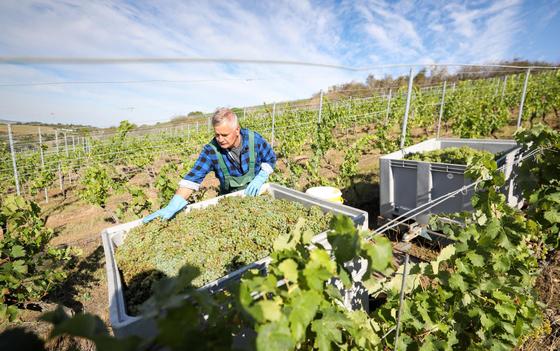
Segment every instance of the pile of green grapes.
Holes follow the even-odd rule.
[[[447,148],[424,152],[412,153],[406,155],[403,159],[428,162],[445,163],[467,165],[474,157],[494,160],[494,155],[488,151],[478,150],[464,146],[462,147],[453,147]]]
[[[165,276],[176,276],[180,268],[185,265],[198,268],[201,274],[193,281],[193,286],[198,287],[217,279],[236,269],[265,257],[271,252],[274,240],[280,235],[291,232],[300,217],[306,219],[306,228],[317,234],[327,230],[332,216],[317,207],[305,207],[299,203],[274,199],[269,194],[257,197],[224,197],[216,205],[179,214],[171,221],[156,220],[135,228],[128,233],[124,242],[116,251],[116,258],[126,286],[125,295],[130,313],[137,313],[137,307],[151,295],[151,287],[154,282]]]

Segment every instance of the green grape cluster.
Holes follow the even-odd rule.
[[[300,217],[304,217],[310,230],[317,234],[327,229],[333,215],[323,213],[319,207],[305,207],[298,203],[275,199],[268,195],[257,197],[224,197],[216,205],[202,209],[195,209],[187,213],[181,213],[169,222],[155,221],[133,229],[129,232],[123,245],[118,248],[116,255],[118,265],[122,272],[126,286],[125,295],[132,314],[136,311],[136,306],[146,300],[150,295],[151,287],[154,282],[164,276],[175,276],[184,265],[198,268],[201,274],[191,283],[195,286],[200,286],[217,279],[234,270],[265,257],[271,252],[274,240],[280,235],[290,233]]]
[[[432,162],[467,165],[473,159],[477,158],[493,160],[495,156],[491,153],[483,150],[478,150],[465,146],[462,147],[452,147],[425,152],[411,153],[406,155],[403,159],[409,160],[413,160],[427,162]]]

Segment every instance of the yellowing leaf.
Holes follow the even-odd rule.
[[[279,320],[282,314],[281,311],[281,307],[278,301],[270,300],[263,300],[256,303],[255,307],[260,309],[262,311],[262,315],[265,320],[271,321],[275,321]]]
[[[290,259],[286,259],[280,263],[278,267],[280,271],[284,274],[285,279],[291,282],[297,282],[298,278],[298,268],[297,264],[294,260]]]

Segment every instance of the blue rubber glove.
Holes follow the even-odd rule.
[[[173,197],[167,206],[143,218],[142,222],[145,224],[151,221],[156,218],[160,218],[166,220],[168,220],[174,216],[178,212],[185,207],[189,203],[184,198],[178,195],[174,195]]]
[[[267,181],[269,174],[263,170],[262,169],[249,184],[245,190],[245,194],[251,196],[257,196],[263,184]]]

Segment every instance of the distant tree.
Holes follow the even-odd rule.
[[[445,80],[449,73],[448,72],[447,67],[443,67],[435,66],[430,70],[430,75],[431,83],[437,83],[441,82]]]
[[[389,88],[393,86],[394,82],[391,74],[386,74],[382,80],[381,79],[381,83],[380,87],[385,88]]]
[[[193,112],[189,112],[187,116],[190,117],[199,117],[204,115],[204,113],[200,111],[191,111]]]
[[[186,122],[188,118],[188,116],[182,115],[178,115],[173,117],[172,116],[171,122],[174,123],[182,122]]]
[[[377,83],[379,82],[375,77],[373,74],[369,74],[366,79],[366,84],[368,87],[372,89],[376,87]]]
[[[406,86],[408,83],[408,76],[403,75],[398,77],[394,80],[394,85],[395,87]]]
[[[420,86],[425,84],[427,79],[426,78],[426,74],[427,70],[426,68],[422,68],[415,76],[413,79],[413,84],[417,85],[421,85]]]

